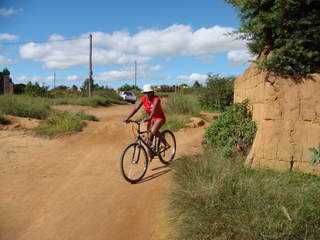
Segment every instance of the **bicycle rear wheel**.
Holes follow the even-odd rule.
[[[137,143],[133,143],[131,144],[125,148],[121,156],[120,163],[120,167],[122,175],[125,179],[127,181],[131,183],[135,183],[142,179],[144,176],[146,172],[148,165],[148,159],[147,154],[145,148],[141,145]]]
[[[174,159],[176,152],[176,140],[174,134],[169,130],[165,130],[161,133],[162,135],[169,145],[169,147],[165,148],[165,145],[161,142],[160,141],[159,148],[159,160],[164,164],[168,164]]]

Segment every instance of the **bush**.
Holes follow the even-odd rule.
[[[34,84],[30,82],[26,84],[23,90],[26,95],[36,97],[44,97],[48,95],[48,87],[42,87],[37,83]]]
[[[36,133],[41,134],[39,135],[54,136],[75,132],[81,131],[85,124],[83,121],[84,120],[96,121],[97,119],[93,116],[82,113],[57,112],[52,112],[46,120],[40,123],[40,125],[35,129]]]
[[[165,129],[170,129],[172,131],[177,131],[185,127],[186,125],[190,120],[187,116],[174,114],[169,114],[171,115],[167,116],[166,122],[164,126],[162,127]]]
[[[124,102],[117,92],[116,91],[112,89],[105,88],[103,89],[99,89],[94,91],[93,94],[95,96],[101,96],[106,98],[111,102],[109,103],[116,104],[124,104]]]
[[[314,166],[318,165],[319,163],[320,165],[320,143],[319,145],[316,149],[315,147],[313,148],[309,148],[310,153],[311,151],[312,156],[310,160],[310,163]]]
[[[67,97],[57,98],[50,100],[51,103],[55,105],[72,105],[89,106],[93,107],[102,106],[108,106],[112,103],[111,102],[108,98],[101,96],[93,96],[91,97]]]
[[[208,150],[203,156],[185,157],[176,161],[174,168],[174,188],[171,192],[171,211],[177,234],[176,239],[228,239],[277,240],[306,239],[315,240],[320,238],[320,187],[320,178],[306,174],[291,172],[278,172],[267,170],[254,170],[243,167],[241,159],[224,159],[218,150]]]
[[[173,94],[175,95],[170,95],[167,100],[165,107],[166,112],[171,113],[178,114],[182,114],[194,116],[198,116],[200,112],[200,105],[198,100],[196,96],[191,95]]]
[[[169,214],[172,214],[172,223],[175,227],[176,235],[173,239],[202,239],[265,240],[282,240],[301,239],[318,240],[320,235],[320,178],[302,173],[286,172],[282,173],[266,170],[253,170],[244,167],[240,159],[224,159],[219,151],[212,150],[206,152],[203,156],[191,157],[185,157],[175,162],[173,179],[174,184],[171,196],[171,208]]]
[[[225,156],[231,156],[234,151],[236,144],[238,144],[238,147],[245,151],[250,147],[253,141],[256,131],[256,124],[252,121],[250,112],[247,109],[247,102],[239,103],[232,106],[225,112],[215,121],[212,124],[205,132],[205,141],[217,147],[221,147]]]
[[[49,115],[50,111],[50,105],[48,99],[44,98],[37,97],[21,96],[23,95],[14,96],[16,95],[11,96],[5,95],[7,96],[0,96],[0,111],[4,113],[4,114],[13,115],[21,117],[28,117],[32,118],[43,119],[47,117]]]
[[[134,85],[125,84],[118,88],[118,91],[130,91],[135,90],[139,92],[141,92],[141,89],[138,87]]]
[[[222,77],[218,75],[209,75],[206,84],[206,88],[202,88],[199,95],[200,104],[203,109],[208,110],[223,111],[229,106],[233,103],[234,90],[233,77]]]
[[[320,4],[320,0],[292,0],[288,1],[280,0],[226,0],[230,3],[239,8],[241,20],[241,26],[240,31],[249,42],[248,46],[253,53],[259,55],[265,50],[272,53],[266,58],[260,60],[260,66],[267,69],[281,74],[298,75],[320,72],[320,19],[319,14]]]
[[[1,124],[5,125],[10,123],[10,121],[6,118],[2,112],[0,112],[0,124]]]

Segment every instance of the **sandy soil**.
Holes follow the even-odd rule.
[[[153,161],[143,181],[139,184],[132,185],[124,181],[119,172],[119,156],[122,150],[133,138],[130,128],[120,121],[132,106],[125,105],[106,108],[93,108],[68,106],[58,107],[62,110],[84,111],[97,116],[101,122],[90,122],[84,131],[73,135],[50,140],[33,136],[22,131],[13,130],[7,131],[0,131],[0,240],[38,240],[55,239],[59,240],[120,239],[160,239],[164,234],[165,229],[158,224],[163,210],[170,180],[170,168],[164,166],[157,160]],[[203,128],[196,128],[183,130],[176,133],[178,155],[187,154],[193,154],[199,151],[203,132]]]

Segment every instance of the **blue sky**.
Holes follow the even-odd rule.
[[[38,81],[42,84],[51,86],[53,82],[52,75],[56,73],[58,84],[71,85],[80,85],[88,73],[88,35],[92,32],[94,46],[93,50],[94,78],[100,84],[117,87],[125,83],[133,83],[133,66],[134,60],[138,60],[138,82],[140,86],[146,83],[158,84],[191,83],[196,80],[204,81],[207,73],[217,73],[225,75],[237,75],[242,73],[246,67],[246,63],[251,57],[246,48],[246,43],[228,34],[238,28],[239,24],[236,11],[222,0],[210,1],[188,1],[176,0],[149,1],[145,0],[129,1],[120,0],[114,1],[64,1],[16,0],[6,1],[0,0],[0,69],[6,66],[11,71],[14,82]]]

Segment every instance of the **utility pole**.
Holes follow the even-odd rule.
[[[57,88],[56,87],[56,74],[54,71],[53,80],[53,89]]]
[[[89,81],[88,85],[89,83],[88,89],[89,93],[89,97],[93,96],[92,95],[92,93],[91,90],[92,92],[91,86],[92,88],[93,76],[92,78],[93,73],[92,68],[92,34],[90,34],[89,37],[90,44],[89,51]]]
[[[134,85],[136,88],[137,84],[137,62],[135,59],[134,63],[135,67],[135,74],[134,76],[135,80]]]

